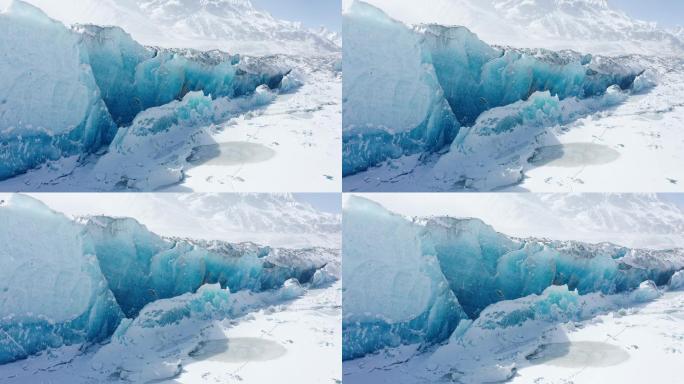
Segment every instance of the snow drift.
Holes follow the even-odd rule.
[[[668,284],[676,271],[684,269],[684,249],[650,250],[626,248],[607,243],[593,244],[569,241],[553,241],[532,238],[524,239],[511,238],[497,232],[480,220],[439,217],[411,221],[387,211],[376,203],[352,195],[345,206],[343,225],[343,239],[345,292],[343,326],[343,359],[357,358],[384,348],[408,344],[432,345],[448,338],[460,322],[475,320],[493,304],[541,294],[550,287],[564,286],[576,296],[594,293],[615,294],[634,291],[633,301],[645,301],[658,291],[648,287]],[[396,254],[405,255],[397,260]]]
[[[144,312],[162,322],[172,323],[198,312],[198,316],[226,316],[248,310],[246,299],[257,293],[263,293],[261,302],[291,299],[301,294],[300,284],[326,285],[340,278],[336,268],[339,251],[321,248],[294,249],[274,248],[249,243],[235,244],[218,241],[198,241],[163,238],[149,231],[134,219],[100,216],[75,222],[31,198],[14,194],[11,199],[0,204],[0,238],[3,244],[0,254],[0,361],[5,363],[24,358],[49,348],[107,340],[113,333],[122,334]],[[169,308],[166,312],[144,308],[165,299],[179,302],[175,298],[186,294],[196,298],[183,305],[188,309]],[[212,306],[203,305],[208,300]]]

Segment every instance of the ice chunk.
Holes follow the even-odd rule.
[[[421,230],[420,243],[424,254],[435,255],[439,261],[442,272],[449,282],[452,290],[457,296],[461,305],[467,313],[472,315],[491,303],[500,299],[501,292],[491,288],[498,275],[498,265],[501,255],[520,249],[523,245],[496,232],[479,220],[463,220],[448,218],[436,218],[427,222]]]
[[[0,364],[27,357],[44,349],[106,339],[115,329],[123,315],[100,269],[93,249],[82,241],[81,228],[62,215],[54,212],[38,201],[21,195],[13,195],[7,204],[0,206],[0,297]]]
[[[654,300],[662,295],[658,288],[654,282],[649,280],[641,283],[638,288],[634,290],[631,294],[631,298],[635,303],[639,303],[648,302]]]
[[[590,98],[580,99],[573,97],[562,100],[548,92],[534,93],[527,101],[519,101],[506,106],[488,110],[478,117],[475,125],[462,129],[451,145],[450,151],[439,159],[433,170],[435,177],[456,181],[465,180],[465,187],[480,190],[488,190],[517,183],[522,179],[522,173],[528,159],[532,158],[541,136],[545,134],[548,127],[560,126],[597,111],[618,104],[627,98],[627,94],[615,86],[610,86],[603,95]]]
[[[669,288],[672,290],[680,290],[684,289],[684,271],[679,271],[673,275],[669,283]]]
[[[611,312],[622,311],[626,308],[654,299],[653,295],[640,296],[641,288],[633,292],[614,295],[593,294],[581,295],[565,286],[551,286],[538,295],[532,295],[514,300],[499,302],[488,307],[465,329],[458,328],[459,334],[454,333],[447,344],[439,347],[428,359],[428,363],[435,376],[445,375],[453,381],[465,383],[479,383],[485,378],[506,381],[515,375],[517,366],[537,357],[542,353],[554,335],[553,329],[560,323],[580,322]],[[514,342],[517,352],[509,354],[504,363],[501,359],[501,351],[510,351],[510,345]],[[646,281],[644,290],[651,292],[658,291],[652,283]],[[478,353],[472,353],[475,345]]]
[[[352,174],[363,170],[388,158],[396,158],[407,152],[417,152],[442,146],[450,142],[457,132],[458,125],[445,99],[434,70],[425,60],[421,51],[421,37],[401,23],[391,19],[380,10],[365,3],[355,2],[344,16],[343,33],[345,40],[343,47],[343,64],[345,80],[343,85],[344,135],[344,150],[343,171],[344,175]]]
[[[207,328],[207,323],[213,320],[236,319],[258,309],[283,303],[284,300],[291,300],[301,295],[303,290],[295,280],[288,280],[282,289],[257,293],[245,291],[236,293],[223,289],[218,285],[204,285],[195,293],[188,293],[177,297],[156,301],[146,306],[134,320],[123,322],[117,330],[110,343],[97,352],[93,360],[93,365],[103,377],[114,377],[133,382],[146,382],[171,378],[177,375],[183,366],[177,356],[191,355],[199,346],[201,336],[198,330]]]
[[[341,279],[342,268],[341,263],[339,259],[338,259],[328,261],[323,268],[316,270],[311,280],[311,285],[316,288],[321,288]]]
[[[210,140],[208,129],[215,123],[222,122],[234,115],[270,103],[276,95],[263,85],[252,95],[233,99],[225,98],[214,100],[200,92],[187,93],[181,101],[174,101],[160,107],[151,108],[139,114],[129,127],[121,128],[112,142],[108,153],[98,159],[94,169],[95,176],[102,182],[118,190],[153,190],[179,182],[183,179],[193,148]]]
[[[465,315],[439,269],[439,263],[433,255],[424,255],[421,251],[418,228],[400,216],[390,213],[377,204],[364,199],[351,196],[343,216],[344,251],[343,278],[345,289],[343,307],[343,358],[348,359],[362,356],[384,348],[425,341],[436,342],[446,339]]]
[[[0,175],[0,180],[19,174],[48,160],[55,160],[63,156],[90,153],[111,140],[117,130],[103,101],[87,60],[87,56],[80,44],[78,36],[61,24],[48,18],[41,10],[23,2],[15,0],[5,12],[0,13],[0,70]]]

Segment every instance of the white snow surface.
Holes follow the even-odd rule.
[[[661,55],[681,55],[684,51],[684,42],[681,30],[669,30],[654,23],[633,18],[614,6],[610,0],[425,0],[418,8],[412,1],[380,0],[366,1],[384,10],[392,17],[411,24],[430,23],[465,26],[489,44],[507,45],[522,48],[572,49],[578,51],[606,55],[616,55],[630,53]],[[349,7],[353,0],[343,0],[343,8]]]
[[[379,194],[361,194],[366,198],[380,203],[389,210],[411,217],[442,216],[447,215],[454,217],[476,217],[493,226],[498,231],[515,237],[538,237],[559,240],[577,240],[591,243],[610,242],[629,247],[665,249],[684,246],[684,211],[678,206],[655,194],[606,194],[584,193],[560,194],[503,193],[454,194],[415,194],[407,195],[383,193]]]
[[[249,0],[38,0],[27,0],[48,13],[48,15],[67,24],[84,23],[103,25],[116,25],[122,27],[138,41],[144,44],[172,48],[194,48],[204,50],[219,49],[227,52],[261,56],[278,53],[305,56],[326,55],[338,52],[340,48],[340,36],[324,28],[313,30],[306,28],[299,22],[279,20],[264,10],[256,9]],[[0,0],[0,8],[4,8],[11,0]]]
[[[547,384],[612,382],[633,384],[652,381],[660,383],[675,384],[679,382],[679,363],[684,346],[681,331],[684,320],[684,292],[667,292],[652,296],[641,303],[629,294],[612,296],[589,295],[578,302],[584,313],[598,311],[597,315],[582,319],[554,321],[556,315],[506,328],[487,329],[483,321],[467,324],[455,331],[448,344],[420,353],[418,344],[385,351],[365,358],[344,362],[344,383],[407,383],[450,382],[469,383],[498,382]],[[497,318],[535,301],[536,296],[499,303],[483,314]]]

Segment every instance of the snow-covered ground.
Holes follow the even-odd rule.
[[[665,384],[676,384],[680,382],[679,366],[684,350],[682,327],[684,320],[684,291],[668,292],[651,302],[600,315],[588,320],[553,324],[539,333],[540,329],[534,331],[539,339],[529,343],[522,342],[523,336],[509,335],[502,331],[493,336],[509,342],[492,355],[490,351],[473,346],[466,351],[469,355],[500,363],[489,368],[492,381],[481,381],[476,378],[459,382],[457,371],[453,378],[433,374],[436,364],[430,360],[434,351],[419,354],[417,345],[388,350],[378,355],[344,363],[344,383],[417,383],[452,382],[463,383],[506,382],[520,384],[587,384],[601,382],[634,384],[652,381]],[[515,363],[516,368],[509,380],[494,377],[498,367],[510,367]],[[542,345],[547,346],[535,354],[529,352]],[[518,355],[518,362],[510,357]]]
[[[370,47],[371,59],[351,58],[349,62],[372,69],[377,76],[347,77],[344,113],[344,190],[352,192],[434,192],[457,191],[606,192],[615,191],[648,192],[681,191],[683,140],[680,128],[684,119],[684,43],[680,34],[656,24],[633,19],[607,1],[580,0],[528,1],[507,0],[457,1],[431,0],[419,10],[408,2],[368,0],[379,12],[367,10],[360,1],[346,1],[347,46]],[[615,61],[601,68],[619,74],[625,66],[640,73],[634,84],[621,91],[607,87],[603,96],[561,100],[557,117],[551,104],[539,102],[544,98],[531,84],[530,93],[518,102],[489,107],[473,122],[462,119],[457,109],[465,102],[452,102],[449,98],[471,96],[470,104],[488,103],[498,95],[483,91],[496,75],[504,73],[499,89],[507,90],[525,82],[525,69],[514,68],[495,73],[486,65],[472,74],[474,81],[484,84],[472,91],[457,74],[448,73],[449,66],[441,64],[441,54],[450,55],[453,71],[470,71],[469,66],[481,65],[468,57],[482,54],[478,42],[463,43],[463,37],[440,36],[442,46],[453,46],[442,53],[425,42],[431,40],[430,23],[452,26],[465,26],[484,42],[507,52],[519,50],[541,58],[553,54],[536,49],[552,49],[561,57],[567,54],[564,50],[593,55],[594,63]],[[362,38],[361,28],[391,28],[408,31],[379,13],[384,12],[418,32],[415,37],[398,39],[391,53],[372,49],[373,44],[383,45],[382,37],[369,41]],[[454,113],[443,115],[444,107],[425,109],[425,105],[400,98],[402,87],[408,81],[416,81],[412,88],[432,87],[431,96],[439,100],[444,94]],[[375,68],[375,61],[401,50],[404,56],[412,57],[416,51],[423,54],[423,65],[398,74],[399,67]],[[460,122],[460,130],[455,138],[450,137],[454,118]],[[434,71],[440,85],[410,77],[434,78]],[[536,108],[544,112],[536,116],[525,115]],[[409,110],[414,112],[402,119],[393,118]],[[462,85],[461,96],[458,89],[449,89],[452,83]],[[545,87],[554,87],[553,80],[547,81]]]
[[[326,30],[308,30],[298,23],[279,20],[256,8],[247,0],[235,1],[104,1],[60,3],[33,1],[51,16],[65,23],[113,24],[124,29],[76,25],[70,29],[50,20],[40,10],[17,0],[0,17],[7,31],[6,50],[16,52],[19,47],[33,47],[26,55],[8,56],[0,64],[13,72],[2,84],[11,103],[0,107],[0,115],[4,117],[1,140],[9,149],[1,154],[7,167],[0,174],[1,191],[162,191],[337,192],[341,185],[341,51],[339,35]],[[60,97],[33,97],[30,109],[14,96],[32,91],[31,84],[14,80],[24,77],[31,79],[34,72],[41,79],[34,86],[46,87],[40,94],[74,93],[68,106]],[[65,65],[55,67],[46,59],[50,38],[58,33],[65,48],[55,46]],[[26,64],[27,55],[36,55],[38,64]],[[18,28],[29,28],[31,34],[21,32]],[[81,111],[90,104],[87,115]]]
[[[596,192],[626,191],[635,192],[676,192],[682,190],[684,171],[680,165],[684,163],[684,139],[681,128],[684,124],[684,104],[681,100],[684,95],[684,59],[654,60],[654,67],[658,67],[662,75],[654,88],[645,94],[635,95],[615,107],[564,126],[551,128],[552,135],[547,139],[554,146],[550,158],[528,164],[524,172],[526,176],[519,185],[507,189],[514,191],[555,192],[571,192],[575,191]],[[542,141],[540,150],[544,151],[547,144]],[[607,157],[601,153],[610,153]]]
[[[234,338],[249,338],[261,340],[264,347],[251,347],[248,340],[236,353],[245,352],[247,357],[231,356],[225,350],[223,355],[210,353],[205,357],[200,356],[196,361],[190,360],[179,377],[169,382],[184,383],[228,383],[233,382],[256,383],[275,381],[298,383],[322,383],[339,384],[341,380],[340,352],[341,348],[341,285],[339,282],[328,288],[310,291],[303,297],[285,305],[255,313],[248,318],[232,326],[215,325],[229,342]],[[281,349],[280,353],[269,352],[268,348]],[[280,356],[271,359],[272,354]],[[322,363],[309,364],[314,361]]]
[[[261,191],[282,192],[293,191],[316,192],[338,192],[341,187],[341,93],[342,81],[341,72],[335,70],[340,57],[324,58],[291,59],[297,69],[306,75],[304,85],[291,94],[283,95],[262,109],[240,116],[212,129],[209,154],[218,147],[219,156],[197,161],[185,173],[185,178],[180,184],[170,187],[167,191]]]
[[[327,288],[310,290],[300,298],[261,309],[237,319],[210,322],[197,329],[191,337],[180,342],[179,349],[190,349],[192,356],[186,354],[166,355],[167,360],[179,360],[183,369],[172,379],[153,381],[161,383],[257,383],[277,381],[318,384],[316,383],[341,383],[340,351],[341,347],[341,283],[336,283]],[[99,382],[106,379],[99,375],[93,367],[99,366],[92,361],[101,347],[93,346],[88,349],[71,346],[49,351],[28,359],[0,366],[0,381],[8,384],[69,382],[74,384]],[[135,356],[144,364],[146,355]],[[109,378],[109,382],[118,382],[113,378]]]

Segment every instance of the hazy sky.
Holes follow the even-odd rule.
[[[295,193],[294,195],[296,199],[302,202],[306,202],[310,204],[315,208],[321,211],[329,213],[337,214],[341,213],[341,194],[335,193]]]
[[[267,11],[277,18],[293,21],[300,21],[306,26],[312,28],[323,26],[333,31],[340,31],[341,27],[341,0],[252,0],[253,6]]]
[[[684,0],[651,0],[647,1],[643,0],[609,0],[609,3],[615,8],[623,10],[629,15],[634,18],[647,21],[655,21],[666,27],[684,26]]]

